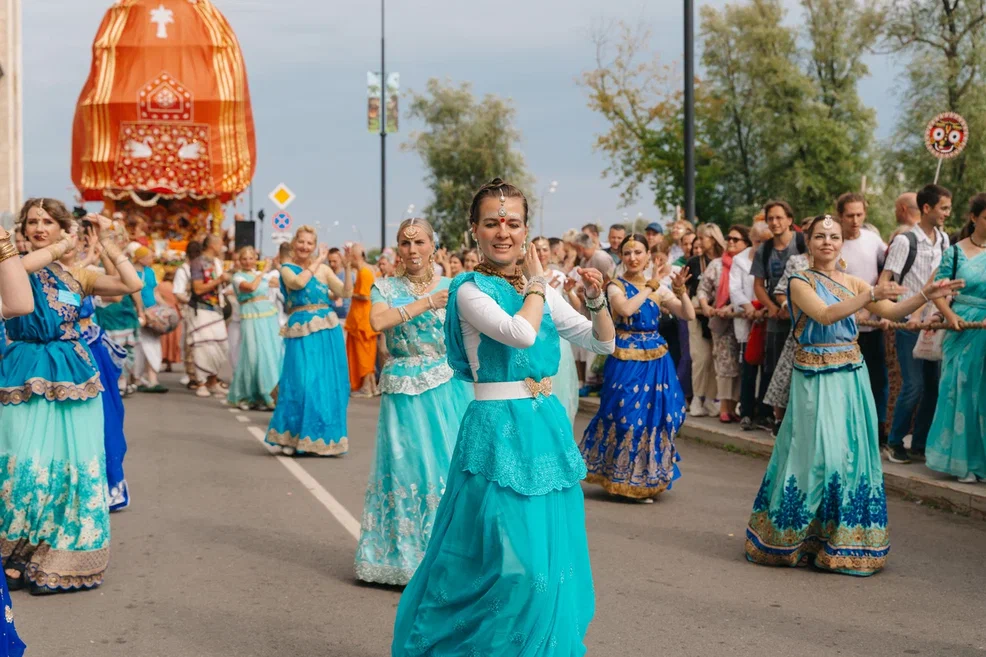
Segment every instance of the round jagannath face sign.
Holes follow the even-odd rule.
[[[926,146],[931,154],[940,159],[946,159],[955,157],[963,150],[968,140],[968,125],[965,119],[955,112],[943,112],[930,121],[926,129],[925,138]]]

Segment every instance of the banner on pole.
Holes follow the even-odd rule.
[[[368,131],[371,133],[376,134],[380,132],[382,83],[380,74],[373,72],[367,72],[367,99],[368,105],[367,109]]]
[[[386,94],[386,133],[396,133],[399,129],[399,73],[390,73],[387,75]]]

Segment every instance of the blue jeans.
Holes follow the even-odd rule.
[[[904,330],[896,330],[895,343],[902,376],[902,388],[896,402],[889,440],[889,446],[902,446],[904,437],[909,431],[913,418],[914,422],[911,449],[920,451],[925,449],[927,437],[934,415],[937,404],[941,363],[913,358],[912,353],[918,339],[918,333]]]

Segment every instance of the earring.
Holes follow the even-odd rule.
[[[435,260],[435,256],[433,252],[429,257],[429,264],[434,264]]]
[[[808,256],[808,260],[809,268],[813,268],[814,264],[813,260],[813,256],[809,253]]]
[[[846,260],[842,257],[840,256],[838,263],[842,270],[846,270],[847,268],[847,264]]]

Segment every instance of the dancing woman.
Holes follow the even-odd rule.
[[[433,655],[574,655],[584,653],[583,636],[595,610],[580,481],[586,472],[562,404],[551,393],[550,377],[557,371],[559,335],[602,354],[613,350],[613,326],[602,295],[602,276],[597,270],[579,269],[593,319],[591,323],[570,307],[548,283],[535,251],[524,247],[528,234],[528,201],[518,188],[496,179],[479,190],[470,207],[470,225],[485,260],[474,272],[460,274],[450,287],[445,329],[449,362],[457,377],[475,383],[476,398],[463,417],[447,481],[425,557],[401,598],[396,617],[392,653],[394,657]],[[523,257],[527,276],[516,264]]]
[[[346,416],[349,397],[349,377],[342,329],[329,299],[330,292],[345,299],[352,295],[351,256],[344,258],[344,284],[326,264],[329,250],[323,246],[317,251],[317,234],[311,226],[300,226],[292,241],[293,252],[292,263],[282,265],[279,277],[289,321],[280,334],[285,338],[285,352],[278,388],[276,407],[267,432],[266,442],[281,449],[284,454],[309,453],[324,456],[342,455],[348,451],[347,424]]]
[[[681,269],[672,280],[672,292],[658,282],[671,272],[668,265],[647,282],[642,275],[650,260],[645,236],[634,234],[625,238],[619,247],[626,274],[609,283],[607,288],[610,305],[616,318],[616,350],[606,361],[603,377],[604,384],[599,409],[583,433],[579,446],[588,470],[587,482],[601,485],[609,493],[650,503],[680,477],[675,439],[686,416],[686,403],[667,344],[658,329],[662,308],[682,319],[692,321],[696,317],[686,284],[690,277],[688,267]]]
[[[100,376],[89,348],[83,339],[79,321],[83,297],[97,293],[110,296],[137,293],[142,284],[132,264],[109,238],[109,219],[102,217],[93,222],[90,237],[99,239],[106,253],[118,267],[119,277],[81,269],[65,270],[57,261],[75,245],[75,236],[67,235],[74,219],[61,202],[47,198],[29,200],[20,211],[20,228],[35,249],[23,259],[33,289],[35,312],[8,322],[8,335],[12,343],[0,367],[0,468],[9,475],[0,491],[0,548],[10,589],[29,586],[32,595],[93,588],[101,583],[108,563],[110,534]]]
[[[785,414],[767,470],[755,501],[746,536],[746,553],[748,560],[765,565],[799,566],[811,563],[818,568],[851,575],[872,575],[884,567],[890,547],[885,493],[878,437],[877,414],[868,375],[857,342],[858,332],[855,314],[863,309],[887,319],[901,319],[935,298],[946,298],[965,284],[961,281],[930,282],[920,294],[898,304],[888,301],[906,290],[891,281],[872,287],[861,280],[837,270],[843,240],[841,224],[827,215],[814,218],[805,234],[812,267],[791,277],[788,297],[796,344],[789,405],[799,412]]]
[[[231,279],[240,309],[240,352],[227,400],[242,410],[253,408],[274,409],[273,392],[278,383],[283,358],[284,346],[281,336],[277,310],[269,294],[267,275],[274,263],[271,259],[262,273],[256,272],[257,254],[253,247],[246,246],[237,253],[238,268]]]
[[[31,284],[11,235],[0,226],[0,326],[12,318],[30,314],[35,310]],[[0,620],[0,657],[21,657],[24,653],[26,646],[20,639],[16,631],[11,601],[7,587],[6,578],[0,578],[0,603],[4,611],[4,618]]]
[[[986,330],[961,330],[960,322],[986,322],[986,257],[982,257],[986,252],[986,194],[980,192],[970,200],[969,220],[961,234],[961,239],[944,254],[935,278],[940,279],[963,278],[968,284],[950,307],[944,298],[934,301],[940,315],[956,330],[946,331],[942,344],[943,359],[938,401],[926,449],[926,464],[928,468],[954,476],[961,483],[973,483],[986,480],[986,378],[982,367],[969,366],[986,358]]]
[[[378,280],[372,290],[371,329],[385,335],[390,358],[383,367],[380,383],[382,395],[377,434],[375,463],[366,492],[361,531],[355,562],[357,577],[364,581],[406,586],[425,553],[434,523],[436,510],[445,489],[451,457],[462,416],[473,397],[472,387],[455,378],[447,362],[444,326],[450,279],[436,276],[431,262],[435,252],[434,233],[429,223],[422,219],[408,219],[402,223],[398,232],[398,246],[403,270],[398,276]]]

